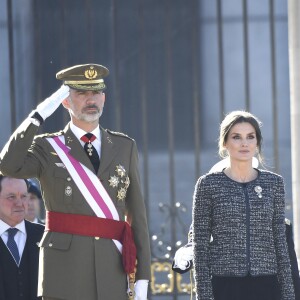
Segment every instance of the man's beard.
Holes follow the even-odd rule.
[[[79,119],[86,122],[91,123],[95,122],[95,121],[99,120],[100,116],[101,118],[102,112],[103,111],[99,111],[99,112],[91,114],[84,113],[80,113],[77,117]]]
[[[103,110],[104,109],[100,110],[97,106],[97,112],[93,113],[88,113],[84,112],[84,108],[80,113],[78,112],[74,112],[73,110],[72,114],[78,119],[82,121],[84,121],[88,123],[92,123],[96,121],[98,121],[102,114]]]

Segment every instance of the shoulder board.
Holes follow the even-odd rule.
[[[291,225],[291,221],[289,219],[285,218],[285,224],[290,225]]]
[[[124,133],[112,131],[108,129],[106,129],[107,132],[113,135],[124,137],[128,138],[129,139],[134,140],[132,138],[125,134]]]
[[[64,134],[63,130],[61,130],[61,131],[53,133],[45,133],[37,136],[35,137],[44,138],[59,136]]]

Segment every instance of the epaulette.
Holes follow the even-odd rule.
[[[59,136],[64,134],[64,132],[62,129],[61,131],[53,133],[46,133],[35,136],[41,138],[46,138],[50,137]]]
[[[285,218],[285,224],[290,225],[291,225],[291,221],[289,219]]]
[[[125,134],[121,132],[118,132],[112,131],[108,129],[106,129],[107,132],[113,135],[124,137],[129,138],[127,139],[134,140],[132,138]]]

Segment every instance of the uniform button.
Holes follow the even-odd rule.
[[[99,237],[95,237],[96,240],[99,240],[101,238]]]
[[[52,247],[53,245],[53,243],[49,243],[49,247]]]
[[[18,274],[21,275],[22,273],[21,269],[20,271],[19,269]]]
[[[24,138],[24,134],[21,134],[20,137],[23,138]]]
[[[67,177],[67,181],[71,181],[71,177]]]

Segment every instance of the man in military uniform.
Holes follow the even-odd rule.
[[[95,64],[87,64],[72,67],[58,72],[56,77],[64,83],[55,93],[41,103],[37,107],[13,134],[9,141],[3,149],[0,156],[0,170],[4,175],[20,178],[36,177],[40,182],[46,209],[46,231],[40,243],[39,295],[46,299],[90,300],[127,299],[128,295],[133,299],[145,300],[147,296],[147,288],[150,277],[150,252],[148,231],[145,208],[141,192],[138,165],[138,154],[135,141],[124,134],[109,131],[99,126],[99,119],[102,113],[105,100],[105,86],[104,79],[109,73],[106,67]],[[70,112],[71,122],[60,132],[36,136],[39,127],[61,104]]]

